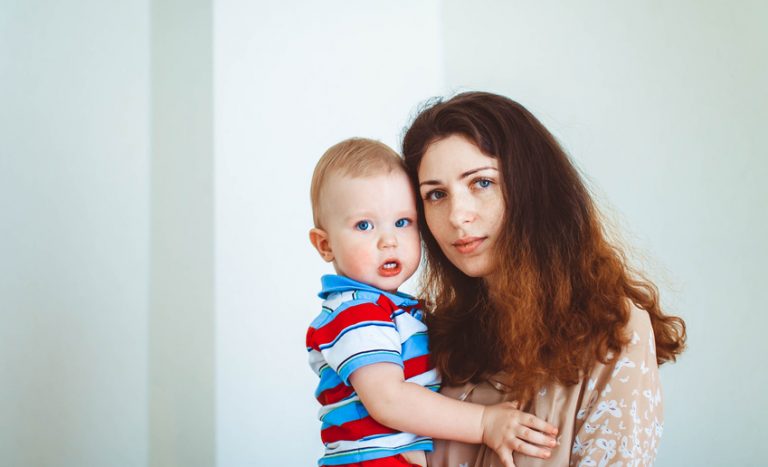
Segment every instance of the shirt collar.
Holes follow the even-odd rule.
[[[330,293],[341,292],[352,290],[362,290],[385,295],[397,305],[409,305],[416,304],[417,300],[413,296],[400,292],[391,293],[377,288],[368,284],[356,281],[347,277],[333,274],[321,276],[322,291],[318,294],[320,298],[325,299]]]

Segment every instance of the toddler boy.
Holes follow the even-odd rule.
[[[332,262],[338,275],[322,276],[323,311],[313,322],[307,334],[307,347],[310,353],[310,364],[321,380],[315,395],[322,405],[319,416],[323,424],[321,434],[326,450],[319,465],[370,465],[365,462],[378,460],[376,465],[425,465],[423,450],[431,450],[432,439],[391,429],[377,422],[369,413],[353,383],[357,378],[356,370],[375,364],[389,364],[400,379],[436,390],[439,382],[436,372],[428,363],[427,334],[417,300],[396,290],[416,271],[420,260],[420,239],[416,222],[415,196],[399,156],[385,144],[365,139],[349,139],[330,148],[319,161],[312,180],[311,194],[315,227],[310,232],[310,240],[325,261]]]

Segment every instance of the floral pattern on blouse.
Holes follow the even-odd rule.
[[[540,390],[531,405],[524,410],[558,427],[560,444],[552,449],[550,459],[542,459],[515,452],[513,456],[516,467],[579,466],[598,466],[631,467],[653,465],[663,429],[663,413],[662,394],[656,358],[655,341],[648,313],[633,307],[625,331],[629,341],[618,356],[608,356],[606,364],[597,362],[580,382],[569,386],[553,383]],[[487,446],[435,439],[433,452],[428,453],[429,467],[498,467],[502,465],[497,455]],[[511,395],[505,391],[504,381],[515,377],[511,374],[500,373],[482,382],[441,388],[441,393],[449,397],[485,405],[489,405],[510,400]]]
[[[645,311],[633,310],[627,329],[631,340],[616,359],[610,358],[607,365],[598,364],[590,374],[581,408],[577,411],[569,465],[581,467],[631,467],[653,465],[663,430],[663,411],[662,396],[655,351],[655,342],[650,319]]]

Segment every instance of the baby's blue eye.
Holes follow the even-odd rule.
[[[367,231],[373,229],[373,225],[370,221],[364,220],[363,221],[359,221],[355,226],[355,228],[361,231]]]
[[[411,224],[411,220],[407,218],[401,218],[396,221],[395,224],[396,227],[401,228],[405,227]]]

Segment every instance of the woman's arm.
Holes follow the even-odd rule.
[[[441,395],[421,386],[404,381],[403,371],[400,366],[388,363],[379,363],[358,368],[350,377],[350,381],[370,415],[379,423],[398,430],[436,438],[455,440],[475,444],[484,443],[496,451],[505,466],[513,466],[512,451],[518,451],[534,457],[547,458],[550,454],[548,447],[554,447],[557,428],[534,416],[517,410],[515,404],[509,403],[486,406],[458,401]]]
[[[660,382],[656,360],[654,338],[649,317],[645,311],[633,310],[628,327],[630,343],[611,365],[603,366],[597,374],[590,375],[590,386],[599,381],[596,393],[577,414],[577,426],[581,424],[575,436],[571,457],[571,465],[606,465],[618,462],[634,465],[653,465],[663,427],[663,408]]]

